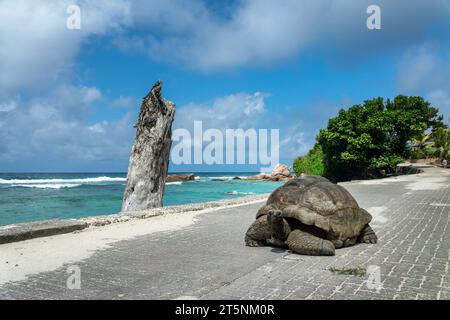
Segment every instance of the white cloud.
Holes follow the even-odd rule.
[[[100,91],[96,88],[83,87],[81,90],[84,92],[82,92],[83,98],[85,103],[88,104],[95,102],[101,99],[102,97],[102,95]]]
[[[391,1],[381,0],[377,3],[382,9],[382,30],[376,34],[367,30],[365,22],[367,17],[366,10],[371,1],[353,1],[345,0],[337,2],[328,0],[306,1],[288,0],[280,1],[258,0],[242,0],[224,10],[227,14],[219,14],[202,1],[117,0],[112,2],[105,0],[76,0],[81,9],[82,30],[70,30],[66,28],[67,6],[74,3],[69,0],[52,1],[36,0],[5,0],[0,3],[0,86],[0,98],[17,89],[26,90],[48,88],[72,71],[74,58],[79,54],[83,43],[88,42],[93,36],[104,35],[115,38],[114,42],[121,49],[131,51],[146,51],[154,60],[179,63],[186,67],[205,71],[260,65],[268,66],[314,48],[331,49],[334,55],[341,51],[354,55],[380,51],[397,45],[419,41],[430,27],[442,27],[440,32],[448,36],[448,23],[450,16],[450,2],[440,0],[432,0],[412,5],[406,0]],[[138,31],[132,37],[128,31]]]
[[[293,159],[298,156],[306,154],[310,150],[314,144],[314,140],[306,139],[305,136],[305,132],[306,128],[295,124],[291,124],[291,127],[285,128],[283,136],[280,142],[280,151],[285,159],[290,159],[288,165],[291,165]]]
[[[119,96],[118,98],[111,102],[111,106],[121,108],[137,107],[138,105],[138,101],[134,97],[128,96]]]
[[[7,102],[0,103],[0,112],[9,112],[15,109],[16,109],[17,104],[16,101],[12,100],[8,100],[10,101],[5,101]]]
[[[125,163],[128,158],[133,131],[130,113],[116,121],[91,123],[90,118],[94,111],[94,103],[103,99],[99,89],[91,86],[74,85],[72,80],[81,78],[76,72],[75,60],[85,46],[93,37],[114,34],[129,23],[129,2],[124,0],[111,1],[103,0],[98,1],[82,0],[76,1],[81,10],[81,30],[69,30],[66,26],[66,20],[70,15],[65,11],[74,1],[66,0],[56,1],[32,0],[2,0],[0,5],[0,169],[5,170],[24,170],[44,168],[44,170],[65,170],[95,164],[100,165],[105,162]]]
[[[100,133],[102,134],[106,133],[106,129],[108,125],[108,123],[107,121],[103,121],[99,123],[95,123],[95,124],[88,127],[88,129],[96,133]]]
[[[265,93],[257,92],[252,94],[246,93],[238,93],[216,98],[212,103],[200,104],[192,103],[178,108],[175,120],[174,127],[187,128],[192,127],[194,121],[203,121],[204,128],[248,128],[255,127],[263,114],[266,112],[265,105],[265,99],[270,95]]]
[[[154,1],[133,1],[131,7],[131,12],[135,25],[147,31],[147,35],[140,38],[127,39],[123,37],[117,41],[117,45],[124,50],[146,50],[151,57],[156,60],[173,60],[194,68],[204,70],[239,66],[245,64],[265,64],[291,56],[309,40],[310,34],[310,27],[321,6],[307,6],[310,12],[306,12],[304,6],[298,1],[285,1],[280,5],[272,1],[244,1],[234,9],[229,19],[225,19],[212,13],[202,1],[170,1],[166,2]]]
[[[73,60],[77,55],[83,42],[88,40],[90,36],[104,34],[118,29],[121,24],[125,25],[129,16],[128,3],[122,0],[112,2],[104,0],[98,1],[77,1],[81,9],[81,16],[82,26],[80,30],[69,30],[66,26],[66,20],[69,16],[66,12],[68,5],[74,1],[64,0],[60,1],[28,0],[2,0],[0,6],[0,98],[16,90],[27,91],[39,90],[52,87],[69,73],[73,67]]]
[[[174,125],[174,129],[181,128],[189,130],[193,138],[193,121],[202,121],[203,129],[214,128],[223,131],[227,128],[232,129],[279,129],[280,135],[280,159],[289,164],[296,156],[305,154],[314,146],[315,136],[320,128],[326,127],[327,121],[331,116],[335,116],[339,107],[351,105],[349,99],[345,98],[340,101],[317,100],[313,102],[305,108],[288,107],[268,108],[266,100],[271,96],[267,93],[255,92],[257,93],[240,93],[219,97],[210,103],[191,103],[177,108]],[[201,145],[201,141],[192,141],[196,145]]]
[[[127,163],[134,131],[130,112],[117,121],[93,123],[89,120],[93,110],[91,105],[101,93],[95,88],[62,86],[54,89],[47,97],[38,97],[26,102],[20,102],[15,109],[5,114],[1,118],[4,125],[0,126],[0,167],[4,170],[10,167],[25,171],[27,166],[50,168],[57,168],[62,167],[67,169],[68,165],[75,166],[91,165],[96,162],[100,164],[117,162]]]
[[[122,50],[145,52],[154,60],[179,63],[188,68],[206,71],[252,66],[270,66],[278,62],[292,57],[301,52],[317,48],[332,51],[331,55],[336,59],[338,53],[345,53],[347,60],[354,60],[351,57],[368,55],[420,40],[430,28],[443,24],[442,32],[448,34],[447,28],[450,15],[450,3],[440,0],[414,3],[404,0],[380,0],[376,3],[382,8],[382,31],[375,33],[366,28],[367,7],[373,3],[369,0],[357,1],[343,0],[338,2],[327,0],[306,1],[290,0],[277,1],[263,0],[242,0],[227,10],[228,15],[217,14],[201,1],[152,1],[131,1],[130,12],[134,27],[139,29],[144,36],[130,38],[122,37],[115,42]]]
[[[447,120],[450,116],[450,50],[437,45],[426,44],[412,49],[407,52],[401,60],[397,76],[397,85],[401,93],[409,95],[422,95],[443,113]]]

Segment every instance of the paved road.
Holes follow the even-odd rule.
[[[7,283],[0,287],[0,298],[23,299],[171,299],[183,297],[203,299],[432,299],[450,299],[450,277],[449,273],[450,253],[450,170],[431,168],[422,174],[374,181],[355,182],[343,184],[356,198],[362,207],[366,208],[375,215],[372,225],[379,237],[379,243],[375,245],[361,244],[349,248],[339,249],[334,257],[315,257],[295,255],[288,251],[268,247],[252,248],[243,246],[243,235],[254,218],[255,213],[260,204],[252,204],[201,214],[197,222],[178,231],[153,233],[114,243],[110,248],[97,251],[89,258],[75,263],[81,269],[81,289],[68,290],[66,284],[68,275],[66,265],[54,271],[31,275],[25,280]],[[343,275],[332,273],[327,269],[334,267],[356,268],[361,266],[369,270],[365,276]]]

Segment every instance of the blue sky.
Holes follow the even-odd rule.
[[[341,1],[323,0],[307,1],[287,0],[281,1],[247,0],[225,2],[221,1],[135,1],[129,0],[101,1],[22,1],[0,0],[0,171],[45,172],[78,171],[126,171],[134,133],[133,125],[143,97],[157,79],[163,80],[163,95],[177,105],[174,128],[191,128],[193,120],[201,120],[207,128],[280,128],[280,161],[290,165],[295,156],[307,152],[312,146],[317,133],[338,110],[374,97],[393,97],[398,94],[422,95],[450,117],[450,2],[443,0],[419,1]],[[257,166],[230,165],[224,166],[171,166],[171,171],[228,171],[257,170]],[[81,8],[81,30],[66,29],[67,7],[75,3]],[[381,30],[370,30],[366,28],[367,8],[372,3],[381,8]]]

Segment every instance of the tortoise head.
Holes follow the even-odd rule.
[[[281,210],[275,209],[273,209],[268,211],[267,219],[269,223],[278,223],[282,222],[282,214]]]

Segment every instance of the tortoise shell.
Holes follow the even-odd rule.
[[[356,238],[364,227],[371,221],[372,217],[367,211],[361,208],[353,197],[346,189],[339,185],[333,183],[322,177],[307,176],[293,179],[275,190],[270,196],[266,204],[258,213],[257,217],[268,213],[268,211],[273,209],[280,210],[283,218],[295,219],[306,225],[315,226],[325,231],[328,239],[344,241]]]

